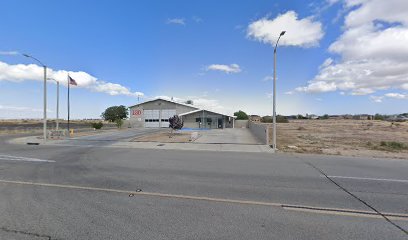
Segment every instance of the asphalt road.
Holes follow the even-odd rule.
[[[259,153],[160,150],[108,148],[102,146],[44,146],[12,145],[0,142],[0,239],[371,239],[407,239],[408,215],[408,160],[350,158],[306,155],[291,155]],[[382,215],[374,215],[376,210]]]

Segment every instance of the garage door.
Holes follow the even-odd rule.
[[[176,110],[172,109],[163,109],[162,112],[161,127],[165,127],[168,128],[169,126],[169,118],[174,116],[175,114],[176,116]]]
[[[159,127],[159,110],[144,110],[144,114],[145,126],[147,128],[152,128]]]
[[[160,110],[144,110],[144,114],[145,126],[147,128],[156,128],[160,127],[160,126],[165,128],[169,127],[169,123],[168,119],[173,116],[176,115],[176,110],[172,109],[165,109],[161,110],[161,125],[160,122]]]

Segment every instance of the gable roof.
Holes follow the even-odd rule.
[[[195,110],[188,112],[180,114],[179,115],[179,116],[183,116],[198,112],[204,111],[213,113],[226,116],[234,118],[237,118],[237,116],[232,116],[230,115],[217,112],[204,109],[199,109]]]
[[[174,101],[161,98],[157,98],[150,100],[140,103],[139,103],[135,105],[129,106],[129,108],[135,107],[143,104],[156,101],[160,100],[172,103],[178,104],[184,106],[190,107],[195,109],[199,109],[199,108],[189,104],[179,103],[181,102],[176,102]]]

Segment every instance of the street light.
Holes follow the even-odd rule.
[[[286,32],[287,31],[282,31],[279,36],[276,43],[274,50],[274,67],[273,86],[273,150],[275,153],[276,149],[276,57],[277,47],[280,39]]]
[[[43,134],[44,142],[46,141],[47,137],[47,132],[46,134],[47,128],[47,115],[46,111],[47,103],[47,89],[46,85],[47,73],[47,67],[41,61],[34,57],[30,55],[26,54],[21,54],[25,57],[30,58],[36,61],[43,67],[44,71],[44,85],[43,87],[44,91],[43,102],[44,100],[43,118]]]
[[[59,128],[59,81],[55,80],[57,79],[51,78],[47,78],[47,80],[52,80],[56,82],[57,84],[57,99],[56,114],[56,129],[58,132]]]

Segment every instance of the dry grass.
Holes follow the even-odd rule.
[[[278,124],[278,148],[284,151],[290,152],[331,154],[353,156],[364,156],[387,157],[403,158],[408,159],[408,122],[402,122],[394,123],[383,121],[357,120],[293,120],[288,123],[284,123]]]

